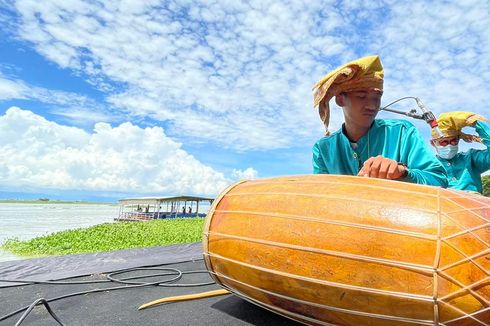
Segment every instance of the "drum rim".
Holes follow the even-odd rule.
[[[252,180],[241,180],[230,185],[218,195],[211,206],[209,211],[206,217],[205,224],[203,228],[203,238],[202,243],[203,251],[203,255],[206,268],[210,273],[209,274],[211,277],[218,285],[223,286],[222,284],[212,271],[213,271],[212,264],[210,258],[208,254],[209,250],[208,242],[209,240],[208,235],[211,222],[213,215],[214,217],[214,212],[219,204],[226,194],[230,192],[234,188],[239,185],[246,182],[250,182]]]

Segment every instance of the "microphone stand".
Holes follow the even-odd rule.
[[[380,109],[381,110],[395,113],[400,114],[416,119],[423,120],[428,123],[431,128],[435,130],[440,137],[444,137],[438,126],[437,121],[433,113],[426,108],[419,98],[410,96],[406,96],[408,97],[403,97],[392,102]],[[404,99],[414,99],[416,102],[418,107],[423,114],[417,113],[417,109],[412,109],[406,112],[389,108],[388,107]]]

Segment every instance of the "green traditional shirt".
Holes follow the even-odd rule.
[[[449,188],[457,189],[461,190],[478,192],[482,193],[482,189],[481,174],[489,169],[490,169],[490,128],[485,124],[478,120],[475,125],[475,130],[482,139],[487,148],[483,150],[473,149],[463,153],[457,153],[452,159],[448,160],[442,158],[438,156],[437,157],[444,167],[447,173]]]
[[[404,120],[381,120],[375,119],[368,132],[353,145],[341,129],[317,141],[313,148],[313,174],[328,174],[357,175],[366,160],[379,155],[407,165],[409,174],[402,180],[414,183],[447,187],[447,179],[444,168],[422,138],[413,124]]]

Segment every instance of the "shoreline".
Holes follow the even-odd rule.
[[[0,204],[71,204],[104,205],[119,205],[118,203],[114,202],[98,202],[78,201],[68,201],[46,200],[48,201],[40,200],[18,200],[4,199],[0,199]]]

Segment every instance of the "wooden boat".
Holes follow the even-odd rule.
[[[401,182],[349,176],[319,175],[307,175],[240,182],[228,188],[215,200],[206,220],[203,243],[206,266],[217,283],[239,296],[282,315],[306,324],[319,325],[446,325],[490,325],[490,199],[476,194]]]

